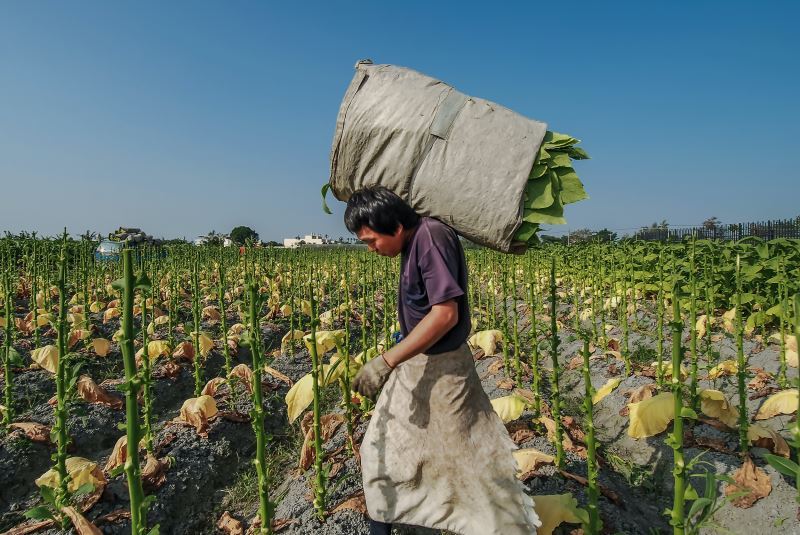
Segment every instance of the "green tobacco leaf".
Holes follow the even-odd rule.
[[[573,160],[577,160],[590,159],[590,157],[587,152],[583,149],[579,147],[569,147],[566,152]]]
[[[135,288],[143,290],[148,291],[152,288],[152,283],[148,276],[142,272],[136,280],[135,284]]]
[[[10,366],[16,367],[20,367],[24,366],[24,361],[20,354],[12,347],[9,350],[7,357],[8,362]]]
[[[517,241],[528,242],[534,237],[539,228],[537,224],[526,222],[524,221],[515,234],[514,237]]]
[[[550,131],[547,131],[543,140],[544,148],[557,147],[562,147],[574,145],[581,141],[568,135]]]
[[[533,167],[529,176],[529,180],[542,177],[548,169],[547,165],[544,164],[536,163]]]
[[[574,170],[571,168],[560,168],[556,169],[561,185],[561,201],[564,205],[590,198],[585,191],[582,184]]]
[[[525,209],[523,216],[523,220],[530,223],[559,224],[565,224],[566,222],[563,216],[563,207],[557,199],[550,207],[539,209]]]
[[[704,509],[712,504],[712,500],[708,498],[703,497],[695,500],[689,510],[687,517],[691,519],[696,515],[702,512]]]
[[[800,474],[800,466],[790,459],[789,459],[771,454],[765,454],[764,457],[773,468],[782,474],[795,478]]]
[[[322,200],[322,205],[323,211],[327,214],[332,214],[332,213],[328,206],[326,202],[326,197],[327,193],[331,186],[330,183],[327,183],[322,186],[321,192]]]
[[[545,208],[551,206],[555,200],[552,191],[552,181],[545,177],[537,180],[529,180],[526,186],[525,192],[526,198],[525,206],[532,209],[541,208]]]
[[[548,167],[552,168],[563,167],[571,167],[572,164],[569,155],[564,152],[556,151],[551,151],[551,158],[547,162]]]
[[[25,512],[23,516],[30,519],[35,520],[45,520],[54,519],[53,515],[49,508],[45,506],[39,506],[31,509]]]
[[[116,280],[111,283],[112,288],[113,288],[120,291],[124,290],[125,286],[125,280],[122,278]]]
[[[694,410],[688,407],[683,407],[680,412],[682,418],[696,419],[699,417],[698,416]]]

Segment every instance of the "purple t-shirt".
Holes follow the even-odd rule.
[[[422,217],[414,233],[402,251],[400,281],[398,297],[398,315],[402,333],[404,337],[430,312],[432,306],[452,299],[456,300],[458,307],[458,323],[430,348],[425,353],[434,354],[454,350],[466,341],[471,328],[467,291],[467,272],[464,251],[454,230],[437,219]]]

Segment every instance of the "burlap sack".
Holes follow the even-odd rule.
[[[461,235],[473,241],[504,252],[523,252],[526,246],[513,243],[513,235],[522,222],[524,188],[547,129],[547,124],[526,118],[506,108],[486,100],[467,96],[444,83],[407,68],[390,65],[374,65],[367,60],[357,63],[355,75],[345,94],[338,115],[331,153],[330,184],[334,197],[345,202],[355,190],[372,185],[385,186],[403,198],[421,215],[436,217],[451,226]]]

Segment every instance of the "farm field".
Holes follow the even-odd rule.
[[[398,262],[355,248],[234,248],[180,246],[134,250],[117,262],[97,262],[92,241],[0,240],[0,352],[4,374],[0,442],[0,533],[153,533],[223,533],[350,534],[367,532],[358,449],[375,404],[351,391],[350,382],[361,365],[395,342]],[[800,533],[798,453],[800,448],[798,342],[800,326],[800,240],[748,238],[739,242],[687,241],[536,246],[523,255],[504,255],[480,248],[467,248],[475,367],[494,408],[505,424],[518,466],[518,474],[544,523],[538,533],[758,533]],[[404,526],[397,533],[434,533]]]

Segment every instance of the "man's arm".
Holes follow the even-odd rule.
[[[452,299],[432,306],[430,312],[426,315],[422,319],[401,342],[382,355],[390,368],[394,368],[399,364],[420,353],[424,352],[431,347],[458,323],[458,308],[456,300]]]

